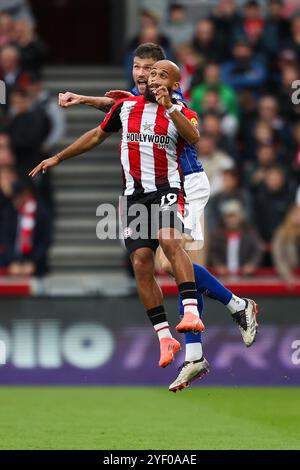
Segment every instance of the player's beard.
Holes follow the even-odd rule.
[[[147,83],[144,96],[146,101],[149,101],[153,103],[157,103],[156,97],[150,89],[148,84]],[[168,93],[169,91],[170,96],[172,96],[172,89],[170,88],[168,88]]]
[[[156,98],[154,94],[150,90],[148,83],[146,86],[144,97],[145,95],[145,100],[148,101],[153,102],[151,103],[156,103]]]

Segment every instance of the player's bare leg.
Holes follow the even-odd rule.
[[[149,248],[139,248],[131,254],[131,259],[133,268],[135,275],[138,292],[141,300],[147,312],[149,318],[158,336],[160,344],[160,355],[159,366],[164,367],[168,365],[174,360],[174,356],[181,348],[180,343],[172,337],[167,319],[166,313],[164,309],[164,301],[162,292],[154,276],[154,256],[153,251]]]
[[[181,234],[177,229],[171,228],[160,228],[158,235],[159,243],[171,265],[178,288],[181,295],[184,309],[184,313],[181,322],[177,325],[176,330],[181,333],[186,333],[191,331],[196,334],[205,329],[205,328],[200,318],[198,309],[197,294],[193,266],[188,256],[183,247]]]
[[[194,381],[201,378],[209,372],[209,364],[203,355],[201,335],[202,334],[196,335],[188,332],[185,336],[185,360],[179,370],[179,372],[175,380],[169,385],[169,391],[176,392],[183,389],[188,386]],[[173,272],[171,264],[160,247],[159,247],[156,254],[156,263],[157,269],[161,269],[173,276]],[[186,249],[186,239],[184,235],[181,243],[191,260],[197,262],[200,255],[202,243],[198,242],[191,242],[189,238],[189,244],[193,243],[193,250],[189,252]],[[197,295],[198,305],[198,309],[201,317],[203,306],[202,296],[198,291]],[[180,303],[180,309],[182,313],[181,301]]]
[[[217,297],[216,293],[219,289],[225,290],[224,286],[212,275],[204,268],[199,263],[198,257],[199,249],[191,249],[194,243],[185,238],[184,244],[185,249],[193,263],[195,271],[197,288],[206,295],[212,299],[221,301],[226,306],[230,312],[233,320],[237,323],[243,340],[245,345],[249,347],[255,342],[258,326],[257,320],[258,312],[258,307],[254,300],[245,298],[239,298],[231,292],[227,290],[227,300],[222,300]],[[172,266],[162,250],[158,250],[156,262],[156,269],[160,269],[168,273],[174,277]],[[206,283],[206,279],[214,285],[216,292],[213,292]],[[199,286],[198,282],[201,275],[201,286]],[[201,270],[199,277],[196,272]]]

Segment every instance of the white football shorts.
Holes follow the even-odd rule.
[[[204,210],[210,195],[210,185],[206,173],[204,172],[194,173],[186,176],[184,181],[185,199],[184,231],[187,236],[195,241],[203,242],[201,244],[203,247],[204,237]]]

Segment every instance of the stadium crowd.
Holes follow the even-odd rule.
[[[28,4],[25,0],[0,0],[0,79],[6,84],[1,97],[0,116],[0,273],[15,275],[41,275],[47,272],[46,254],[51,242],[54,211],[50,175],[32,180],[27,177],[28,169],[45,157],[51,155],[53,148],[64,132],[64,118],[55,98],[51,98],[44,86],[42,78],[42,69],[48,50],[36,33],[35,22]]]
[[[132,52],[142,42],[153,42],[162,45],[168,57],[180,65],[182,75],[181,86],[186,101],[199,115],[202,135],[198,147],[200,157],[211,183],[211,197],[206,210],[206,233],[205,263],[219,275],[236,274],[250,276],[262,267],[274,267],[287,283],[293,284],[295,269],[300,268],[300,93],[297,87],[300,59],[300,10],[294,9],[297,2],[286,0],[249,1],[219,0],[207,2],[204,9],[204,0],[162,2],[170,7],[162,18],[161,2],[141,0],[140,29],[127,45],[126,58],[127,74],[131,77]],[[65,127],[62,111],[44,87],[41,73],[48,49],[36,33],[35,23],[26,0],[0,0],[0,79],[6,83],[6,103],[0,106],[0,273],[44,275],[47,271],[46,254],[52,238],[52,223],[55,213],[52,196],[50,173],[30,181],[26,178],[27,170],[52,153],[53,149],[64,133]]]
[[[182,90],[187,103],[198,113],[202,135],[198,147],[199,155],[211,183],[211,196],[206,213],[206,232],[207,263],[220,275],[236,274],[252,275],[261,267],[274,267],[287,283],[294,283],[293,269],[300,267],[300,96],[297,92],[300,58],[300,12],[295,7],[297,2],[280,0],[254,1],[217,0],[206,6],[206,13],[195,20],[196,4],[206,3],[200,2],[169,2],[169,9],[164,21],[160,21],[160,10],[146,9],[149,3],[153,8],[155,2],[142,2],[140,21],[140,32],[129,42],[127,55],[128,73],[133,49],[141,42],[155,42],[163,46],[168,57],[180,65],[182,74]]]

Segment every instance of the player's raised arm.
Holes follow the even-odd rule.
[[[196,144],[200,137],[198,126],[193,124],[176,106],[171,101],[168,89],[164,86],[162,86],[157,89],[156,94],[156,98],[157,102],[165,107],[167,113],[172,120],[179,134],[190,144]],[[196,122],[197,125],[197,119]]]
[[[72,144],[56,155],[43,161],[32,170],[29,174],[29,176],[33,177],[41,172],[45,173],[47,169],[57,165],[62,161],[76,156],[85,153],[103,142],[111,133],[119,131],[122,126],[120,118],[120,112],[122,101],[118,101],[111,109],[100,126],[87,132],[80,137]]]
[[[66,108],[77,105],[82,104],[90,106],[95,108],[105,113],[109,112],[109,111],[115,102],[115,100],[108,96],[98,97],[89,96],[81,95],[70,92],[64,93],[59,93],[58,102],[60,106]]]
[[[90,150],[103,142],[110,134],[110,133],[104,131],[100,126],[87,132],[80,137],[73,143],[69,146],[54,156],[44,160],[33,169],[30,171],[29,176],[34,177],[40,172],[45,173],[48,169],[57,165],[64,160],[71,158],[84,153]]]

